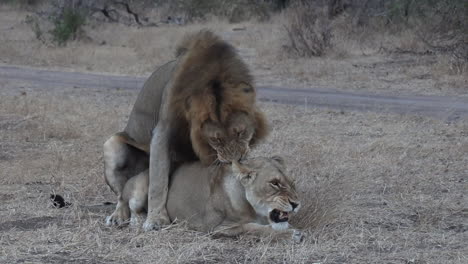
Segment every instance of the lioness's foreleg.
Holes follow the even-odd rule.
[[[292,240],[295,242],[302,242],[303,236],[301,232],[297,230],[293,229],[289,229],[279,230],[274,229],[269,225],[263,225],[255,223],[247,223],[243,224],[226,228],[220,227],[219,229],[215,230],[214,234],[229,236],[235,236],[244,234],[248,234],[257,236],[262,237],[269,237],[276,240]]]
[[[130,224],[134,226],[139,225],[144,218],[146,214],[147,209],[148,193],[148,176],[149,171],[146,170],[128,181],[124,189],[124,195],[123,193],[124,200],[128,201],[128,203],[131,213]]]
[[[148,200],[148,211],[147,218],[143,226],[144,230],[147,231],[159,228],[163,225],[169,224],[170,220],[166,208],[166,204],[168,191],[169,175],[171,163],[169,155],[169,141],[170,131],[169,124],[165,121],[160,119],[153,132],[150,149],[149,181]]]

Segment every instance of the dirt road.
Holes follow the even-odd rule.
[[[334,109],[342,111],[349,110],[384,112],[407,114],[419,114],[428,115],[452,121],[468,118],[468,98],[432,96],[393,96],[364,93],[353,93],[312,87],[307,89],[299,89],[258,85],[258,97],[260,101],[267,101],[298,105],[302,105],[306,108],[313,108],[317,107]],[[1,93],[11,93],[17,92],[18,88],[25,89],[37,89],[50,90],[71,87],[79,89],[140,89],[145,79],[144,77],[122,76],[46,70],[14,66],[0,65],[0,83]]]

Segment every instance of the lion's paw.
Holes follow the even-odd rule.
[[[150,217],[149,215],[143,225],[143,230],[147,232],[150,231],[155,230],[159,230],[162,226],[171,224],[170,223],[170,221],[168,217],[167,216],[159,215],[155,217]]]
[[[301,243],[303,240],[305,236],[304,235],[301,231],[297,230],[293,230],[292,237],[293,242],[296,243]]]
[[[106,218],[106,225],[109,226],[120,226],[126,224],[128,222],[127,219],[125,219],[118,214],[115,213],[111,215],[107,217]]]

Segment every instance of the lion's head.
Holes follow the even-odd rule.
[[[180,129],[185,133],[187,127],[189,131],[191,144],[194,154],[206,165],[210,165],[217,159],[225,162],[240,159],[245,156],[250,147],[266,136],[268,130],[265,118],[261,111],[256,107],[256,91],[253,78],[248,67],[236,51],[234,47],[211,32],[204,30],[186,37],[179,46],[178,51],[179,68],[174,72],[174,79],[170,99],[169,111],[173,117],[185,126]]]
[[[211,121],[207,121],[202,125],[201,134],[213,152],[213,153],[220,162],[227,163],[234,161],[238,161],[245,158],[250,150],[251,141],[255,133],[255,122],[254,118],[243,112],[235,112],[229,117],[224,125]]]
[[[281,157],[276,156],[269,158],[250,158],[239,163],[234,161],[231,168],[245,189],[246,194],[246,198],[256,212],[256,213],[268,218],[268,220],[274,229],[284,229],[288,227],[288,221],[291,215],[299,210],[300,205],[293,181],[285,174],[285,168],[284,161]]]

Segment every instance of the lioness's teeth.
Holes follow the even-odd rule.
[[[280,218],[287,218],[288,216],[288,212],[285,212],[281,211],[280,214]]]

